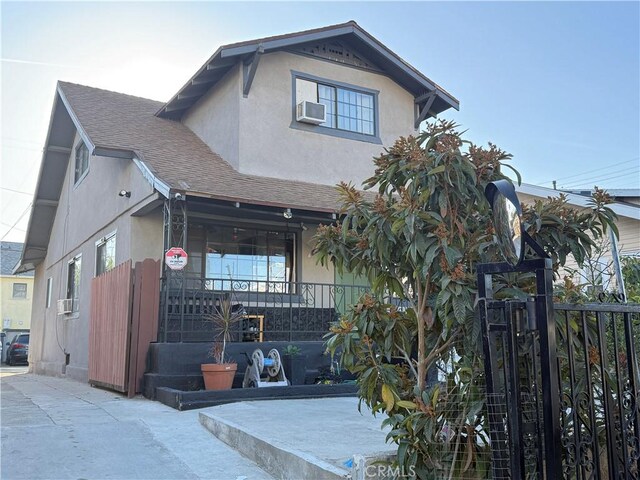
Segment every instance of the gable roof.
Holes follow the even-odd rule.
[[[334,186],[242,174],[209,148],[199,137],[183,124],[153,115],[163,103],[157,101],[66,82],[59,82],[57,88],[46,142],[28,227],[24,250],[16,272],[31,270],[45,258],[55,214],[75,135],[77,131],[93,155],[132,159],[152,185],[167,198],[172,191],[214,199],[319,212],[335,212],[339,206],[338,194]]]
[[[64,99],[96,155],[137,158],[168,191],[163,192],[167,196],[169,190],[222,200],[236,201],[253,204],[279,206],[315,211],[334,212],[337,207],[337,194],[333,186],[244,174],[237,171],[182,123],[154,116],[160,102],[71,83],[59,82],[59,93]]]
[[[320,41],[335,40],[347,43],[379,67],[377,73],[385,74],[415,96],[417,106],[422,107],[429,101],[429,94],[435,94],[435,100],[426,108],[433,114],[438,114],[452,107],[459,110],[459,101],[445,90],[412,66],[363,29],[354,20],[345,23],[304,31],[240,42],[221,46],[169,101],[158,110],[157,115],[161,117],[179,119],[192,106],[238,62],[248,62],[256,55],[283,50],[290,51],[297,47]]]
[[[23,244],[18,242],[12,242],[2,241],[0,244],[0,275],[7,276],[13,275],[13,270],[18,264],[20,260],[23,248]],[[29,272],[20,275],[23,276],[29,277],[33,276],[33,272]]]

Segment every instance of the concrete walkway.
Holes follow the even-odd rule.
[[[344,478],[350,474],[359,477],[344,463],[359,456],[380,458],[394,449],[385,443],[386,431],[381,430],[381,423],[385,415],[373,416],[364,405],[360,414],[357,409],[358,399],[353,397],[320,399],[256,401],[224,405],[200,409],[200,420],[213,434],[256,462],[277,478],[290,479],[302,478],[317,479],[333,479]]]
[[[0,376],[1,403],[0,408],[1,440],[1,459],[0,476],[3,480],[18,479],[76,480],[83,479],[99,480],[104,479],[174,479],[251,480],[272,478],[253,463],[210,434],[198,421],[198,411],[180,412],[158,403],[139,398],[128,400],[120,395],[71,380],[20,373],[27,369],[1,369]]]

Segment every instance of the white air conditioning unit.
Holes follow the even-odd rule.
[[[73,300],[71,299],[59,299],[57,303],[57,309],[58,315],[62,315],[71,313],[72,312]]]
[[[297,106],[297,121],[307,123],[318,125],[326,122],[326,116],[325,105],[308,101],[302,101]]]

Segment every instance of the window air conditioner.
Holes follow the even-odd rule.
[[[59,299],[57,303],[57,309],[58,315],[68,314],[72,312],[72,299]]]
[[[302,101],[297,106],[297,121],[307,123],[318,125],[322,123],[326,122],[326,118],[325,105],[308,101]]]

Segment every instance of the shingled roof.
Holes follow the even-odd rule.
[[[23,244],[18,242],[8,242],[4,241],[0,243],[0,275],[7,276],[13,275],[13,270],[19,263],[23,249]],[[21,273],[20,276],[24,276],[29,277],[34,275],[34,272]]]
[[[194,195],[253,204],[280,206],[307,210],[334,212],[338,207],[338,195],[333,186],[243,174],[237,171],[219,155],[211,150],[202,140],[187,127],[176,121],[160,118],[153,114],[164,104],[152,100],[60,81],[58,90],[61,95],[97,153],[110,150],[130,152],[145,163],[155,175],[171,189]]]

